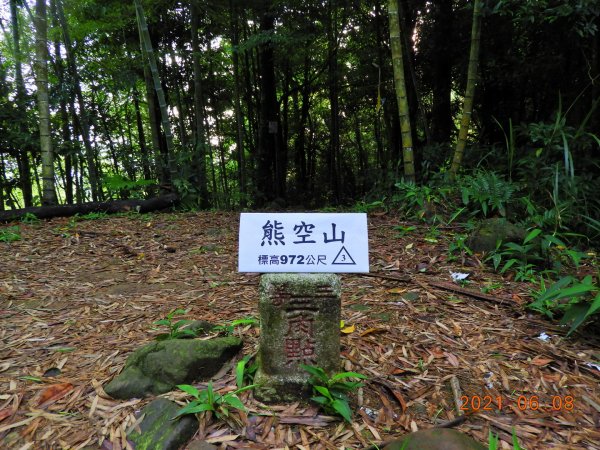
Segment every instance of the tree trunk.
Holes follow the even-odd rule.
[[[70,91],[66,85],[65,74],[61,52],[60,43],[57,37],[53,42],[54,52],[54,67],[56,75],[58,79],[59,106],[59,110],[61,121],[62,150],[62,155],[64,159],[64,187],[67,204],[73,204],[73,158],[71,144],[71,134],[69,124],[69,116],[67,108],[67,99]],[[52,18],[52,23],[57,29],[60,25],[58,18],[56,7],[56,0],[50,0],[50,14]],[[58,157],[59,151],[54,154]]]
[[[479,60],[479,54],[481,27],[481,18],[482,0],[475,0],[473,10],[473,19],[471,35],[471,40],[467,83],[464,100],[463,111],[457,143],[449,173],[452,180],[461,166],[462,161],[472,115],[474,96],[477,80],[477,76]]]
[[[433,57],[431,61],[433,101],[431,115],[432,140],[437,143],[446,144],[450,142],[451,134],[454,126],[452,121],[451,100],[452,76],[452,63],[451,56],[453,43],[448,37],[452,35],[453,13],[452,0],[441,0],[432,5],[432,10],[434,23],[433,34]]]
[[[140,0],[134,0],[140,35],[141,39],[152,77],[154,87],[158,100],[158,104],[160,111],[161,121],[164,134],[166,140],[167,160],[166,162],[168,167],[169,180],[170,184],[176,176],[176,169],[174,161],[174,151],[173,138],[170,125],[166,100],[161,83],[156,60],[153,49],[150,35],[145,18],[143,9]]]
[[[12,30],[15,71],[16,97],[16,101],[19,115],[18,119],[21,136],[28,136],[28,131],[26,125],[26,90],[22,72],[22,66],[21,61],[22,57],[20,49],[20,34],[18,18],[17,0],[10,0],[10,6]],[[20,148],[17,155],[17,161],[19,172],[19,186],[21,189],[25,206],[31,206],[33,203],[33,197],[30,164],[28,150],[29,144],[23,139],[20,143]]]
[[[166,145],[160,131],[160,123],[157,105],[156,94],[153,86],[152,75],[148,66],[144,61],[147,59],[141,31],[139,32],[142,57],[142,62],[149,121],[151,134],[152,148],[152,152],[154,159],[157,177],[161,186],[167,186],[169,183],[169,174],[166,163],[161,157],[167,150],[162,148]]]
[[[261,44],[259,49],[260,63],[260,106],[259,135],[257,155],[257,176],[256,181],[257,191],[256,206],[259,207],[276,198],[283,198],[285,194],[282,190],[285,186],[285,173],[279,153],[281,147],[280,142],[281,128],[279,120],[279,105],[277,101],[273,43],[269,40]],[[271,1],[264,1],[260,24],[260,31],[268,35],[274,29],[275,17],[270,9]]]
[[[307,193],[308,185],[307,154],[306,156],[306,126],[308,119],[310,107],[310,97],[311,87],[309,78],[310,74],[310,56],[306,52],[304,61],[303,84],[301,90],[301,96],[300,119],[298,122],[298,126],[294,145],[295,149],[296,183],[296,195],[298,201],[303,201]]]
[[[149,157],[145,136],[143,124],[139,102],[139,93],[136,87],[134,85],[133,90],[133,102],[135,111],[136,121],[136,126],[138,134],[138,142],[139,142],[141,158],[143,175],[145,180],[152,180],[152,171],[150,166]]]
[[[385,155],[382,128],[382,123],[385,119],[386,108],[384,104],[378,104],[375,110],[374,132],[376,140],[376,146],[377,150],[376,157],[376,166],[379,167],[380,173],[379,180],[385,182],[387,178],[387,159]],[[375,13],[374,22],[377,39],[377,59],[378,81],[378,96],[381,96],[382,87],[381,80],[381,72],[384,66],[384,57],[383,50],[384,46],[383,17],[381,13],[380,2],[376,0],[374,9]],[[388,140],[388,146],[390,147],[394,144]]]
[[[57,203],[54,181],[54,157],[50,129],[50,114],[48,88],[48,70],[47,63],[48,59],[47,36],[47,9],[45,0],[37,0],[36,3],[36,71],[36,80],[39,117],[40,142],[42,165],[42,176],[43,182],[42,201],[42,205],[53,205]]]
[[[39,219],[47,219],[57,217],[68,217],[76,214],[103,213],[115,213],[133,211],[144,213],[173,207],[177,204],[178,198],[176,194],[170,194],[146,200],[134,199],[110,201],[111,202],[97,202],[83,203],[72,205],[53,205],[38,207],[30,207],[22,209],[16,209],[0,212],[0,222],[8,222],[21,219],[25,214],[33,214]]]
[[[407,182],[415,182],[415,176],[413,144],[409,110],[403,60],[402,40],[398,10],[398,0],[389,0],[388,7],[390,31],[390,39],[394,76],[394,82],[398,106],[402,137],[402,150],[404,169],[404,176]]]
[[[328,25],[327,33],[328,37],[327,56],[328,54],[328,78],[329,92],[330,114],[330,125],[329,130],[330,134],[329,149],[326,160],[327,179],[329,180],[329,189],[333,196],[333,201],[337,204],[340,200],[339,164],[340,142],[340,130],[338,80],[338,62],[337,33],[337,5],[334,4],[336,0],[329,0]]]
[[[239,190],[240,206],[242,208],[246,207],[247,201],[245,173],[244,140],[244,129],[243,118],[241,108],[241,86],[239,62],[239,30],[237,12],[234,6],[233,0],[230,0],[230,9],[232,36],[232,40],[233,52],[232,57],[234,81],[234,107],[235,111],[236,131],[237,170]]]
[[[204,108],[202,84],[202,76],[200,62],[200,45],[198,36],[200,24],[198,6],[194,1],[190,6],[191,14],[192,52],[192,63],[194,80],[193,84],[194,88],[195,132],[195,150],[193,156],[193,166],[194,172],[192,176],[193,181],[198,190],[200,198],[200,207],[203,209],[210,207],[210,201],[207,183],[207,170],[206,166],[207,156],[207,145],[206,134],[204,126]]]
[[[67,60],[67,67],[69,75],[69,81],[73,95],[77,100],[79,108],[79,128],[86,152],[86,160],[88,167],[89,182],[93,200],[96,201],[103,198],[103,194],[100,185],[99,180],[98,169],[95,161],[96,155],[91,143],[89,125],[86,106],[84,101],[74,53],[66,20],[61,0],[56,0],[58,16],[61,25]],[[76,114],[75,110],[72,110],[72,114]]]

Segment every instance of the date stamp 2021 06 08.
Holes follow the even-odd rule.
[[[574,396],[568,395],[563,396],[555,395],[543,401],[536,395],[521,395],[515,400],[506,397],[486,395],[481,396],[477,395],[469,396],[463,395],[460,400],[461,402],[460,409],[465,412],[494,411],[501,411],[505,408],[516,408],[521,411],[531,410],[532,411],[554,412],[563,411],[573,411],[575,402]]]

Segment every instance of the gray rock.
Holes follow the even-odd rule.
[[[467,246],[476,253],[486,252],[490,252],[496,249],[497,242],[502,240],[502,243],[513,242],[522,243],[527,234],[526,230],[513,224],[505,219],[501,218],[491,218],[481,222],[477,228],[466,241]]]
[[[175,420],[172,420],[180,408],[180,406],[173,402],[162,398],[158,398],[147,405],[142,411],[144,417],[139,426],[140,432],[134,430],[128,435],[128,439],[132,441],[135,445],[136,450],[180,450],[191,439],[198,429],[199,425],[195,415],[185,415]]]
[[[205,335],[211,331],[215,326],[209,322],[201,320],[197,320],[190,323],[183,327],[183,329],[188,329],[196,333],[197,336]],[[179,338],[191,338],[194,336],[185,336],[185,335]]]
[[[398,440],[391,442],[382,449],[384,450],[485,450],[488,448],[482,445],[465,434],[453,429],[433,428],[434,429],[423,430],[411,433]]]
[[[151,395],[156,395],[171,391],[176,385],[190,383],[196,380],[206,380],[219,371],[222,365],[237,353],[242,348],[242,341],[236,337],[222,337],[209,340],[174,339],[151,343],[134,351],[128,358],[122,372],[114,379],[105,386],[105,390],[111,397],[121,399],[139,398]]]
[[[205,441],[197,440],[189,443],[186,449],[187,450],[216,450],[219,448],[218,447],[212,444]]]

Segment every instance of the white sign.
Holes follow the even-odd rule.
[[[348,273],[369,272],[367,216],[363,213],[242,213],[240,218],[239,241],[239,258],[238,271],[243,272],[343,272]]]

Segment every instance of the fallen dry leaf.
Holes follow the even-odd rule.
[[[387,332],[388,330],[381,328],[370,328],[361,333],[360,334],[361,337],[371,334],[376,333],[380,333]]]
[[[2,410],[0,410],[0,422],[4,420],[6,418],[13,414],[13,412],[14,412],[12,408],[6,408]]]
[[[541,367],[553,362],[553,359],[538,357],[540,356],[536,357],[530,362],[533,364],[539,367]]]
[[[397,288],[392,288],[387,290],[386,292],[392,294],[401,294],[407,291],[407,289],[405,288],[395,287]]]
[[[37,407],[42,409],[50,405],[70,393],[75,387],[70,383],[61,383],[59,384],[52,385],[43,390],[39,397],[37,401]]]
[[[354,332],[355,330],[356,329],[354,324],[349,326],[348,326],[341,329],[341,332],[345,334],[349,334]]]

